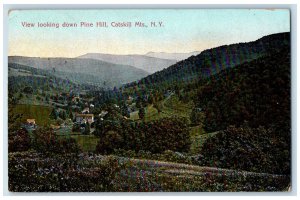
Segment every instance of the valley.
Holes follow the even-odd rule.
[[[150,52],[145,55],[119,55],[90,53],[74,58],[44,58],[13,56],[9,57],[8,72],[8,122],[10,191],[42,192],[47,191],[106,192],[117,191],[121,192],[188,191],[208,192],[219,191],[286,191],[291,182],[291,118],[291,88],[290,33],[285,32],[266,36],[251,42],[227,45],[205,50],[201,52],[177,53]],[[27,176],[21,176],[25,169]],[[42,177],[48,180],[46,185]],[[16,181],[19,175],[21,181]],[[29,176],[30,181],[25,183]]]

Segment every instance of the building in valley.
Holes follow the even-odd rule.
[[[94,114],[82,114],[76,113],[75,116],[76,123],[80,123],[80,124],[88,122],[90,124],[94,122]]]

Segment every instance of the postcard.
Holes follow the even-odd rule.
[[[10,10],[8,16],[8,186],[9,192],[226,192],[291,192],[291,25],[289,9],[200,9],[58,9]]]

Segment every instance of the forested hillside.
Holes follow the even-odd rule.
[[[290,48],[285,48],[278,51],[252,61],[239,65],[234,68],[227,69],[211,77],[201,88],[195,98],[196,105],[203,108],[206,114],[205,123],[205,128],[210,131],[222,130],[231,124],[240,125],[247,121],[252,126],[257,127],[260,125],[272,124],[277,125],[289,125],[290,117],[290,56]]]
[[[163,85],[169,87],[174,87],[179,84],[185,84],[186,82],[190,82],[200,78],[205,78],[215,74],[225,69],[230,68],[243,63],[269,54],[270,51],[275,51],[285,46],[289,46],[290,34],[288,33],[280,33],[266,36],[253,42],[235,44],[222,46],[206,50],[200,53],[199,55],[190,57],[187,59],[179,62],[163,70],[143,78],[139,81],[129,84],[128,87],[138,85],[142,85],[148,88],[153,88],[157,89]]]

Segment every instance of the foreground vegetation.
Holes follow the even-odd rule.
[[[83,154],[76,156],[71,154],[52,157],[47,156],[34,152],[17,153],[9,153],[9,190],[15,192],[19,191],[26,192],[110,192],[114,191],[119,192],[184,192],[197,191],[202,192],[235,191],[286,191],[289,180],[288,176],[259,173],[255,173],[243,171],[227,170],[219,168],[199,167],[197,166],[147,160],[128,159],[112,156],[103,156],[95,154],[91,155]]]

